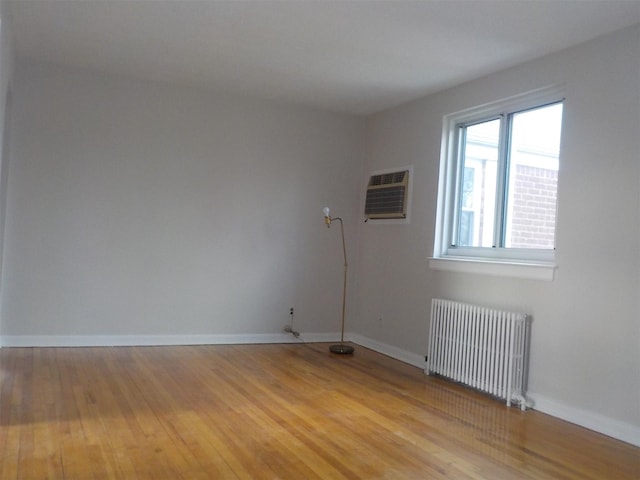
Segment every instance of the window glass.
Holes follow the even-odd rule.
[[[498,154],[500,127],[500,118],[484,122],[462,127],[463,147],[461,156],[462,168],[461,196],[459,204],[457,245],[461,246],[482,247],[491,247],[493,243],[494,230],[496,215],[496,197]]]
[[[519,111],[483,121],[459,125],[460,169],[456,216],[452,234],[452,247],[461,247],[553,249],[555,245],[555,233],[559,155],[562,114],[562,102]]]
[[[509,162],[507,187],[508,195],[505,225],[505,247],[514,248],[553,249],[555,245],[557,186],[562,113],[563,107],[562,102],[551,105],[516,113],[511,116],[511,131],[509,151]]]

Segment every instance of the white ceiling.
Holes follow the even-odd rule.
[[[379,111],[460,83],[640,22],[640,0],[474,0],[406,1],[400,0],[358,1],[286,0],[203,1],[187,0],[18,0],[8,2],[17,54],[21,56],[149,79],[200,86],[233,93],[294,102],[333,111],[363,114]]]

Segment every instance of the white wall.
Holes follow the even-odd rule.
[[[289,306],[296,307],[295,327],[304,332],[322,333],[339,331],[342,266],[339,232],[325,228],[321,208],[328,204],[349,223],[357,213],[359,193],[353,186],[359,183],[364,155],[364,127],[362,119],[262,101],[222,97],[197,90],[109,76],[103,74],[20,60],[16,64],[3,281],[1,331],[5,344],[69,342],[70,336],[231,335],[245,340],[252,336],[280,333],[289,320]],[[356,247],[356,228],[346,230],[349,246]],[[63,340],[48,341],[46,337],[58,335]]]
[[[2,287],[1,279],[2,271],[2,258],[4,243],[5,215],[6,211],[6,197],[8,173],[8,156],[9,135],[7,134],[10,124],[10,84],[13,68],[13,44],[11,27],[11,23],[8,18],[7,10],[5,1],[0,1],[0,291]],[[0,328],[2,324],[1,311],[0,313]]]
[[[594,428],[603,423],[602,431],[640,444],[640,166],[640,27],[635,27],[452,89],[371,117],[369,136],[369,170],[414,163],[415,169],[412,223],[407,226],[362,226],[361,235],[357,332],[368,339],[424,356],[427,346],[429,301],[433,297],[445,297],[500,307],[523,309],[533,316],[529,388],[538,408]],[[553,84],[566,84],[565,122],[559,183],[559,211],[557,241],[558,268],[554,282],[519,280],[431,271],[426,258],[432,253],[443,115]]]

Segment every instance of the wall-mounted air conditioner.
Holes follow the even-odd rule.
[[[412,169],[410,167],[389,171],[375,172],[370,176],[366,191],[365,212],[364,211],[366,220],[375,220],[408,219],[409,213],[411,177]]]

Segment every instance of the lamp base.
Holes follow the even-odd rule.
[[[337,344],[335,345],[331,345],[329,349],[332,353],[339,354],[353,354],[354,352],[354,347],[347,345],[341,344]]]

